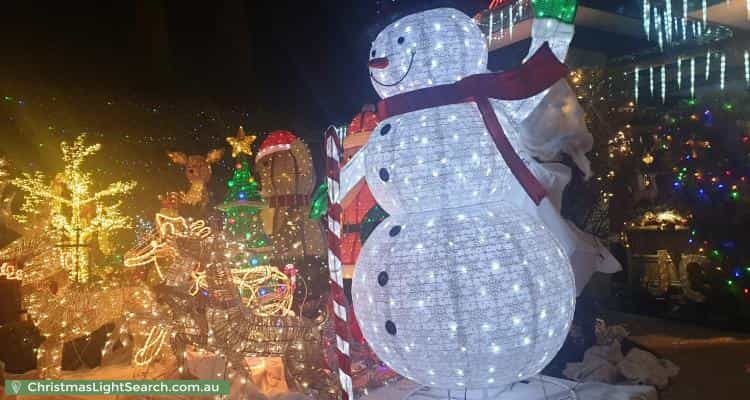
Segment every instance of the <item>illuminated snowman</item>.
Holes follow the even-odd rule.
[[[368,142],[341,171],[342,194],[364,177],[378,203],[390,214],[373,232],[360,253],[354,275],[352,291],[355,311],[363,333],[377,355],[394,370],[419,383],[445,389],[482,389],[502,386],[537,374],[560,349],[570,326],[575,304],[576,289],[568,251],[516,180],[497,147],[475,102],[469,101],[426,108],[385,118],[374,130]],[[429,89],[457,82],[468,76],[487,72],[487,41],[473,20],[456,9],[440,8],[406,16],[385,28],[372,44],[370,60],[371,82],[382,99],[427,90],[421,100],[432,101]],[[539,107],[553,108],[567,101],[569,89],[563,80],[534,96],[519,101],[489,100],[507,137],[526,164],[533,165],[528,150],[535,141],[523,138],[524,120]],[[531,55],[547,41],[555,57],[563,60],[573,33],[572,26],[550,19],[535,19]],[[539,209],[556,211],[549,203],[556,193],[551,193]],[[544,168],[529,166],[538,175],[544,175]],[[569,142],[575,142],[577,133],[568,135]],[[539,179],[550,186],[549,175]]]

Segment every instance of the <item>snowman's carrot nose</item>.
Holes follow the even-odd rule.
[[[382,69],[387,68],[389,64],[389,61],[387,57],[383,57],[379,58],[375,58],[370,60],[368,64],[369,68]]]

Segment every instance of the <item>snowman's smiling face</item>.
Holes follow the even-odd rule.
[[[432,86],[453,83],[469,75],[485,72],[487,63],[487,51],[486,42],[483,35],[472,19],[458,10],[447,8],[439,8],[407,16],[390,25],[380,32],[371,47],[369,65],[371,82],[377,93],[382,98]]]

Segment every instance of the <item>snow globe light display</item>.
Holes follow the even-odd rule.
[[[476,101],[459,101],[449,104],[437,104],[384,117],[371,135],[368,142],[343,169],[341,175],[342,197],[363,175],[377,201],[390,215],[375,229],[361,251],[354,275],[352,288],[354,309],[365,338],[379,357],[393,369],[413,381],[435,388],[466,391],[498,388],[538,374],[560,349],[568,332],[575,305],[575,283],[569,259],[549,229],[509,198],[524,194],[505,155],[488,127],[487,116]],[[452,8],[438,8],[406,16],[383,29],[372,44],[370,55],[371,81],[378,95],[387,99],[454,84],[465,78],[487,72],[487,41],[471,18]],[[544,94],[539,90],[527,101],[489,100],[488,104],[512,149],[520,149],[516,121],[532,112]],[[542,46],[553,60],[559,49]]]

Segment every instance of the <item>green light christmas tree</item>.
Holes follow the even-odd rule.
[[[245,134],[244,129],[240,126],[236,137],[228,137],[227,141],[232,147],[232,156],[236,159],[236,163],[232,178],[227,183],[228,190],[223,203],[216,207],[225,213],[224,233],[225,238],[236,243],[234,254],[231,258],[235,264],[233,269],[246,269],[269,265],[269,255],[271,250],[270,241],[263,229],[260,210],[266,206],[260,194],[258,182],[254,179],[250,165],[251,147],[257,136]],[[257,296],[264,297],[274,289],[261,287]],[[246,297],[251,294],[242,293]]]

